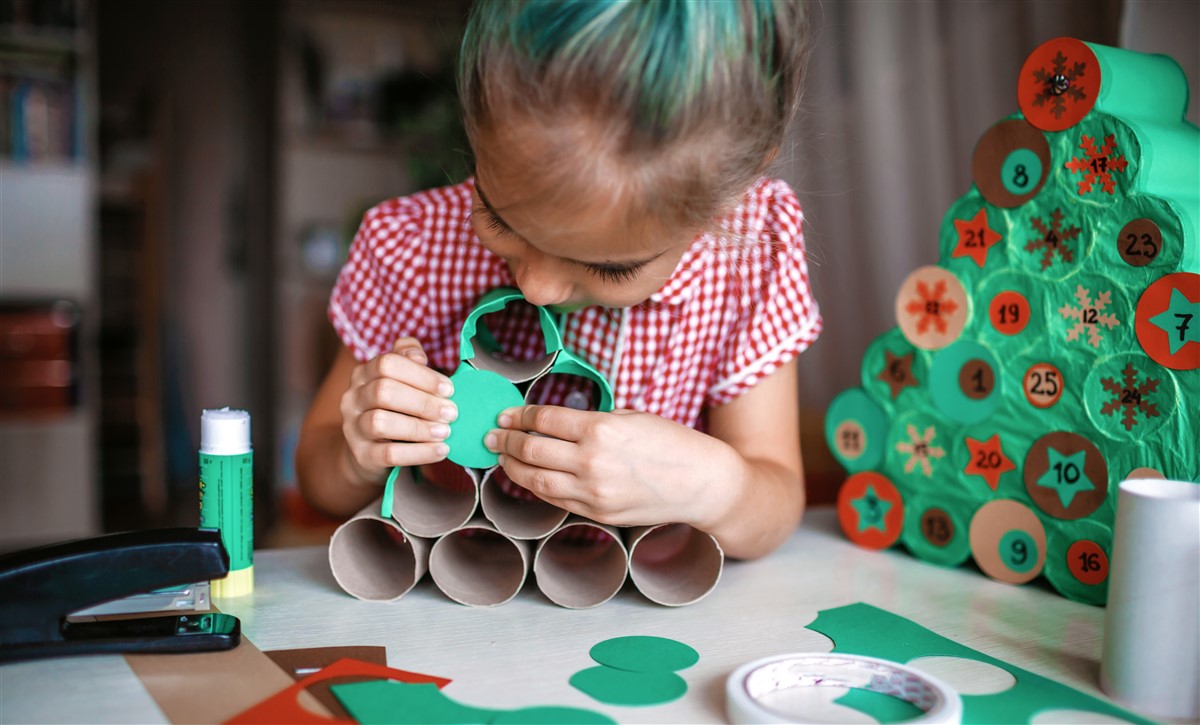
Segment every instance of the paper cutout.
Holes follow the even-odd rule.
[[[1024,247],[1025,251],[1035,254],[1041,253],[1040,265],[1042,270],[1047,270],[1056,260],[1056,256],[1065,266],[1076,261],[1075,253],[1070,245],[1082,231],[1079,227],[1069,224],[1063,225],[1064,218],[1062,210],[1055,208],[1046,222],[1036,216],[1031,219],[1030,223],[1037,235],[1029,240]]]
[[[869,715],[883,725],[908,721],[922,716],[926,713],[910,701],[881,692],[860,688],[850,688],[846,694],[833,701],[838,704]]]
[[[382,680],[334,685],[332,691],[356,722],[362,725],[452,725],[474,723],[491,723],[497,711],[464,705],[444,695],[438,686],[433,684],[412,684]]]
[[[1116,249],[1122,260],[1133,267],[1144,267],[1151,264],[1164,252],[1164,238],[1161,229],[1151,218],[1138,218],[1129,222],[1121,229],[1116,238]]]
[[[1010,673],[1017,681],[1013,687],[1000,693],[985,695],[963,695],[963,723],[1028,723],[1038,712],[1053,709],[1071,709],[1122,718],[1130,722],[1149,725],[1150,721],[1102,700],[970,648],[935,633],[908,619],[864,603],[857,603],[833,609],[822,610],[807,628],[830,637],[834,643],[834,652],[872,656],[904,664],[921,657],[939,656],[956,657],[980,661],[1000,668]]]
[[[993,297],[989,309],[989,320],[994,328],[1002,334],[1009,336],[1017,335],[1024,330],[1030,320],[1031,313],[1029,301],[1024,295],[1019,292],[1011,290],[1005,290]]]
[[[862,472],[852,476],[843,484],[838,497],[838,519],[844,533],[855,543],[868,548],[881,549],[889,547],[900,537],[904,520],[904,503],[894,484],[882,475],[874,472]]]
[[[1026,372],[1024,376],[1023,385],[1025,396],[1029,403],[1037,408],[1044,409],[1052,407],[1061,397],[1065,382],[1061,371],[1052,364],[1043,362],[1032,365]]]
[[[449,684],[451,680],[444,678],[401,670],[375,664],[348,659],[341,659],[318,672],[299,681],[226,721],[226,725],[273,725],[284,722],[294,725],[316,725],[330,723],[352,723],[352,720],[334,720],[316,715],[299,704],[297,698],[310,687],[318,683],[350,678],[369,677],[379,681],[395,680],[406,683],[427,683],[436,689]],[[338,684],[330,688],[337,697]],[[358,717],[350,707],[346,708],[354,717]],[[345,706],[345,701],[338,695],[339,701]]]
[[[1142,348],[1155,362],[1175,370],[1194,370],[1200,367],[1200,275],[1185,272],[1167,275],[1155,281],[1143,292],[1137,305],[1135,326],[1138,341]]]
[[[335,646],[330,647],[307,648],[269,651],[265,653],[272,661],[296,680],[301,680],[342,659],[349,659],[381,666],[387,666],[386,648],[382,646]],[[331,680],[327,680],[311,684],[307,689],[330,713],[336,720],[349,719],[349,715],[330,690]]]
[[[691,647],[681,642],[667,638],[651,636],[626,636],[606,640],[594,645],[589,653],[593,660],[602,665],[630,672],[673,672],[689,668],[699,662],[699,654]]]
[[[1067,330],[1065,341],[1084,340],[1086,335],[1086,343],[1099,350],[1104,337],[1100,327],[1112,330],[1121,322],[1109,306],[1111,301],[1112,290],[1102,290],[1094,293],[1082,285],[1077,285],[1075,294],[1076,304],[1068,303],[1059,308],[1058,312],[1068,323],[1073,320],[1074,324]]]
[[[1103,145],[1098,145],[1093,137],[1082,135],[1079,146],[1085,153],[1085,158],[1074,157],[1063,165],[1073,174],[1083,174],[1084,178],[1078,182],[1078,192],[1081,196],[1091,191],[1098,184],[1101,191],[1109,195],[1115,195],[1116,180],[1112,174],[1125,172],[1128,164],[1124,156],[1117,152],[1115,135],[1108,135],[1104,140]]]
[[[925,477],[933,477],[933,462],[945,458],[946,450],[940,446],[933,444],[937,437],[937,429],[933,426],[926,426],[922,431],[911,423],[904,428],[909,439],[896,444],[895,449],[898,453],[908,456],[904,466],[905,473],[910,473],[919,466]]]
[[[1040,510],[1058,519],[1070,520],[1082,518],[1094,512],[1108,497],[1108,467],[1103,455],[1092,442],[1074,433],[1055,432],[1038,439],[1027,454],[1023,466],[1023,472],[1027,493]]]
[[[978,509],[971,521],[969,535],[972,555],[982,570],[994,579],[1013,584],[1022,584],[1031,580],[1041,573],[1046,561],[1046,535],[1042,523],[1030,509],[1016,501],[1002,499],[988,502]]]
[[[687,692],[687,682],[672,672],[629,672],[599,665],[573,674],[569,681],[572,686],[597,701],[612,705],[635,706],[646,706],[668,703],[681,697]]]
[[[999,365],[991,351],[977,342],[961,340],[935,353],[930,369],[930,395],[938,410],[953,421],[964,424],[978,423],[989,418],[997,409],[1001,401],[1000,379],[997,373]]]
[[[497,454],[484,447],[484,437],[488,432],[497,428],[499,413],[508,408],[520,406],[524,403],[524,397],[511,381],[500,374],[486,370],[480,370],[464,364],[450,377],[455,390],[452,399],[459,409],[459,415],[450,426],[450,436],[445,440],[450,449],[449,459],[461,465],[481,469],[496,466]]]
[[[583,709],[564,707],[547,706],[527,708],[505,712],[500,714],[492,721],[492,725],[616,725],[616,721],[600,713]]]
[[[843,466],[852,471],[856,471],[874,467],[882,461],[886,451],[885,438],[888,432],[887,417],[881,408],[860,389],[850,389],[839,394],[831,403],[826,414],[825,433],[831,449]]]
[[[908,276],[902,285],[896,299],[896,317],[905,336],[913,345],[925,349],[938,349],[954,341],[962,331],[967,319],[967,295],[961,282],[951,273],[939,267],[927,266],[916,270]]]
[[[1040,192],[1050,175],[1050,149],[1044,135],[1023,119],[1008,119],[993,125],[978,141],[972,154],[972,178],[985,200],[998,207],[1011,208],[1027,202]]]
[[[889,350],[885,350],[885,359],[883,367],[876,378],[888,385],[892,399],[897,398],[902,390],[908,387],[917,387],[918,383],[913,374],[913,365],[914,353],[910,352],[903,355],[897,355]]]
[[[969,461],[963,472],[968,475],[976,475],[981,477],[992,491],[996,491],[1001,477],[1005,472],[1016,469],[1016,465],[1012,461],[1004,452],[999,434],[995,434],[986,441],[978,441],[970,437],[965,438],[969,453]]]
[[[953,223],[958,237],[958,242],[951,256],[955,258],[964,257],[971,258],[981,269],[985,266],[989,252],[994,245],[1001,241],[1002,236],[993,230],[988,220],[986,209],[981,208],[971,220],[956,219]]]
[[[1059,131],[1073,126],[1086,116],[1095,104],[1101,85],[1100,67],[1095,55],[1088,45],[1076,39],[1063,37],[1048,41],[1037,48],[1026,60],[1018,77],[1018,100],[1021,110],[1030,123],[1045,131]]]
[[[1192,302],[1178,289],[1172,289],[1168,309],[1149,319],[1150,323],[1167,334],[1168,338],[1170,354],[1174,355],[1189,342],[1200,342],[1200,302]]]

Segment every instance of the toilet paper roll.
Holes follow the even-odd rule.
[[[328,554],[331,570],[336,581],[346,592],[360,599],[371,601],[396,601],[411,590],[427,571],[430,545],[429,540],[408,533],[396,522],[378,515],[380,501],[375,501],[340,526],[331,537]]]
[[[567,608],[578,609],[594,607],[608,601],[620,590],[626,579],[629,566],[629,556],[615,528],[573,516],[553,533],[540,541],[535,552],[533,568],[538,587],[552,602]]]
[[[626,531],[626,543],[630,559],[630,578],[641,593],[653,602],[667,606],[684,606],[701,600],[716,587],[723,569],[724,553],[717,541],[710,535],[685,524],[674,523],[632,528]]]
[[[529,542],[512,539],[502,534],[481,517],[476,517],[462,527],[441,537],[433,544],[429,558],[429,572],[436,585],[451,599],[464,605],[488,607],[500,605],[512,599],[523,586],[529,566]]]

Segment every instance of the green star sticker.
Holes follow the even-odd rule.
[[[858,531],[862,532],[870,528],[875,528],[882,532],[886,532],[884,520],[893,503],[879,498],[872,485],[868,485],[864,495],[851,501],[852,506],[858,514]]]
[[[1170,342],[1170,351],[1173,356],[1189,341],[1200,343],[1200,302],[1190,302],[1180,289],[1176,288],[1172,290],[1168,308],[1148,321],[1165,332]]]
[[[1075,496],[1079,492],[1095,490],[1095,486],[1087,477],[1084,471],[1087,451],[1080,451],[1069,456],[1064,456],[1054,449],[1048,448],[1049,468],[1036,482],[1040,486],[1055,489],[1064,508],[1068,510]]]

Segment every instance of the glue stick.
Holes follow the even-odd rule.
[[[230,559],[230,570],[226,578],[211,581],[211,597],[216,598],[241,596],[253,592],[253,458],[250,433],[250,416],[248,411],[226,408],[208,409],[202,411],[200,447],[200,527],[218,529]]]

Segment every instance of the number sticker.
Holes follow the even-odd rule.
[[[866,449],[866,430],[855,420],[845,420],[835,430],[835,445],[839,453],[848,460],[854,460],[861,456]]]
[[[1109,568],[1108,557],[1104,549],[1094,542],[1089,540],[1080,540],[1072,544],[1069,548],[1066,555],[1068,567],[1075,579],[1086,585],[1097,585],[1102,583],[1107,579]]]
[[[926,540],[931,544],[938,547],[944,547],[952,541],[955,531],[953,521],[947,512],[939,508],[930,508],[925,511],[921,518],[921,529]]]
[[[995,386],[995,375],[991,366],[986,361],[979,359],[973,359],[966,362],[961,368],[959,376],[959,385],[964,395],[973,400],[982,400],[991,394]]]
[[[1026,492],[1037,507],[1050,516],[1065,520],[1075,520],[1087,517],[1106,500],[1108,493],[1108,469],[1105,457],[1091,441],[1075,433],[1058,431],[1043,436],[1036,441],[1026,455],[1022,470]]]
[[[986,574],[998,580],[1014,584],[1024,584],[1039,575],[1046,562],[1046,534],[1044,526],[1035,513],[1022,503],[1008,499],[996,499],[986,503],[975,512],[969,527],[970,548],[975,560]]]
[[[1014,529],[1007,532],[1002,536],[998,545],[998,551],[1001,561],[1010,569],[1018,574],[1022,574],[1030,570],[1036,563],[1039,557],[1038,547],[1032,536],[1023,530]]]
[[[1018,292],[1009,290],[1000,292],[993,298],[989,307],[989,318],[993,327],[1002,334],[1011,336],[1019,333],[1024,330],[1029,321],[1031,312],[1029,303],[1026,297]]]
[[[1128,264],[1134,267],[1143,267],[1152,263],[1161,253],[1163,249],[1163,238],[1161,230],[1155,222],[1147,218],[1140,218],[1128,222],[1117,235],[1116,242],[1118,252],[1123,260]]]
[[[1195,313],[1200,304],[1200,275],[1189,272],[1179,272],[1162,276],[1147,287],[1138,301],[1135,316],[1135,331],[1140,346],[1151,359],[1163,366],[1177,370],[1192,370],[1200,368],[1200,317]]]
[[[1064,382],[1060,371],[1054,365],[1047,363],[1037,363],[1030,367],[1025,374],[1023,385],[1026,397],[1029,403],[1035,407],[1042,409],[1048,408],[1057,403],[1061,396]]]
[[[1000,208],[1014,208],[1032,199],[1042,188],[1048,175],[1045,171],[1050,167],[1050,150],[1045,135],[1023,119],[1008,119],[993,125],[977,142],[972,159],[972,179],[986,201]]]

